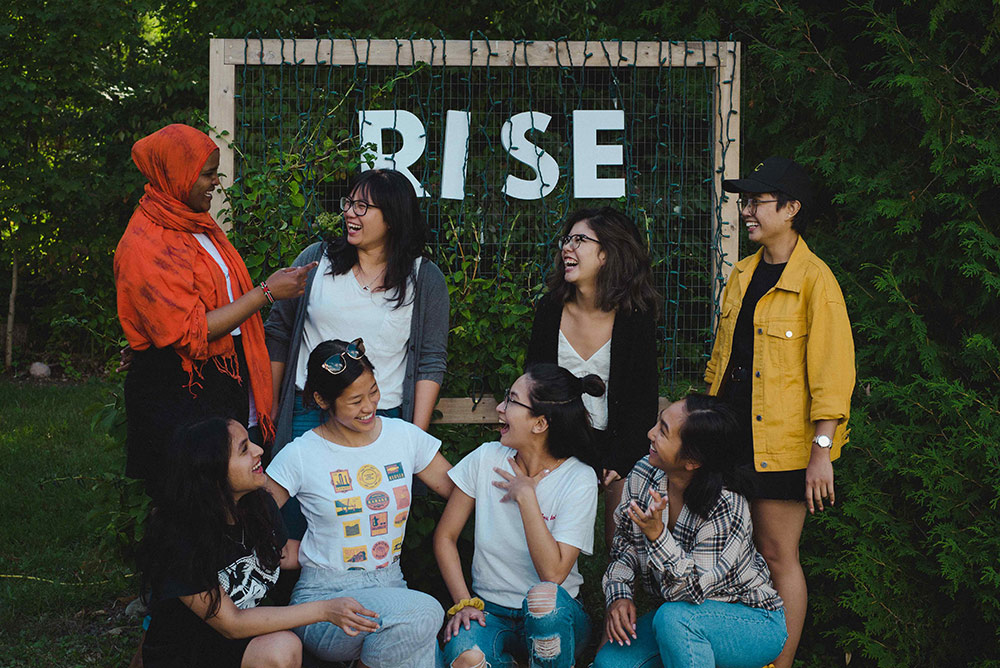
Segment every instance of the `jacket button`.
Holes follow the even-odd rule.
[[[756,371],[758,372],[755,372],[755,377],[760,378],[761,376],[761,375],[760,371]]]
[[[756,418],[757,422],[762,421],[762,415],[757,415]]]
[[[760,334],[758,335],[763,334],[763,332],[762,328],[758,328],[757,333]]]
[[[790,330],[789,330],[785,332],[785,334],[786,338],[790,338],[793,336],[793,332]]]
[[[767,468],[768,465],[766,461],[762,461],[764,462],[761,462],[761,468]]]

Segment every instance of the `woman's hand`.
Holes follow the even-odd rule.
[[[630,645],[631,639],[636,639],[636,605],[631,599],[623,598],[615,601],[607,608],[605,622],[605,632],[607,640],[622,645]]]
[[[315,261],[301,267],[289,267],[277,270],[266,279],[267,284],[272,296],[276,300],[298,297],[304,293],[308,273],[319,264]]]
[[[443,639],[446,643],[452,638],[458,635],[460,628],[470,630],[472,621],[477,621],[482,627],[486,627],[485,620],[485,613],[472,606],[468,606],[458,611],[445,625],[443,633]]]
[[[829,451],[825,450],[821,453],[814,453],[806,469],[805,500],[810,513],[814,514],[817,508],[821,513],[824,509],[823,499],[827,498],[831,506],[835,504],[834,481],[833,467],[829,457]],[[814,450],[818,447],[814,445]]]
[[[325,614],[326,620],[341,628],[349,636],[355,636],[362,632],[375,632],[380,626],[375,619],[379,615],[375,612],[364,608],[356,599],[349,597],[341,597],[324,601],[326,607]]]
[[[116,370],[119,373],[125,372],[129,370],[134,358],[134,350],[128,345],[120,349],[119,354],[120,358],[119,365]]]
[[[607,488],[608,486],[616,481],[621,479],[621,476],[613,469],[602,469],[601,484],[602,488]]]
[[[536,486],[550,471],[546,469],[540,472],[535,476],[528,476],[516,462],[515,457],[510,457],[508,460],[515,475],[513,475],[498,467],[493,468],[504,480],[493,481],[493,485],[505,491],[505,495],[501,498],[501,502],[512,500],[519,503],[528,495],[534,495]]]
[[[650,489],[651,502],[644,511],[635,500],[631,501],[630,505],[627,509],[630,518],[642,531],[649,541],[653,541],[660,537],[664,529],[662,514],[667,504],[667,499],[659,494],[656,490]]]

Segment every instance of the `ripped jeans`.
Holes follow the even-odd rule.
[[[587,645],[590,629],[590,622],[582,605],[560,586],[550,582],[542,582],[531,589],[518,610],[485,602],[485,628],[473,621],[469,630],[463,629],[444,646],[445,665],[449,667],[458,656],[469,650],[477,649],[481,651],[487,664],[493,668],[514,668],[516,659],[527,659],[531,668],[570,668]]]

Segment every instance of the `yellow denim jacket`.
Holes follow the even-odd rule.
[[[844,300],[838,283],[827,265],[809,250],[804,240],[800,237],[776,285],[759,300],[754,313],[754,351],[752,375],[752,421],[755,467],[757,471],[783,471],[806,468],[810,459],[815,420],[838,419],[830,459],[837,459],[847,438],[850,403],[856,377],[853,338]],[[734,330],[744,296],[763,253],[762,249],[735,265],[723,292],[720,317],[713,350],[704,375],[712,395],[718,394],[730,357]]]

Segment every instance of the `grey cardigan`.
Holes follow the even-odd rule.
[[[425,259],[421,263],[415,282],[415,292],[409,339],[407,345],[405,375],[401,408],[403,420],[413,421],[415,383],[419,380],[431,380],[441,385],[446,367],[449,306],[449,293],[443,274],[435,264]],[[314,268],[308,275],[304,296],[298,298],[282,300],[275,303],[265,324],[266,344],[271,361],[285,362],[285,372],[281,383],[276,424],[276,436],[272,452],[276,453],[291,439],[295,385],[294,369],[297,364],[311,288],[317,273]],[[321,259],[326,249],[326,242],[316,242],[305,249],[295,260],[294,266],[303,266]]]

